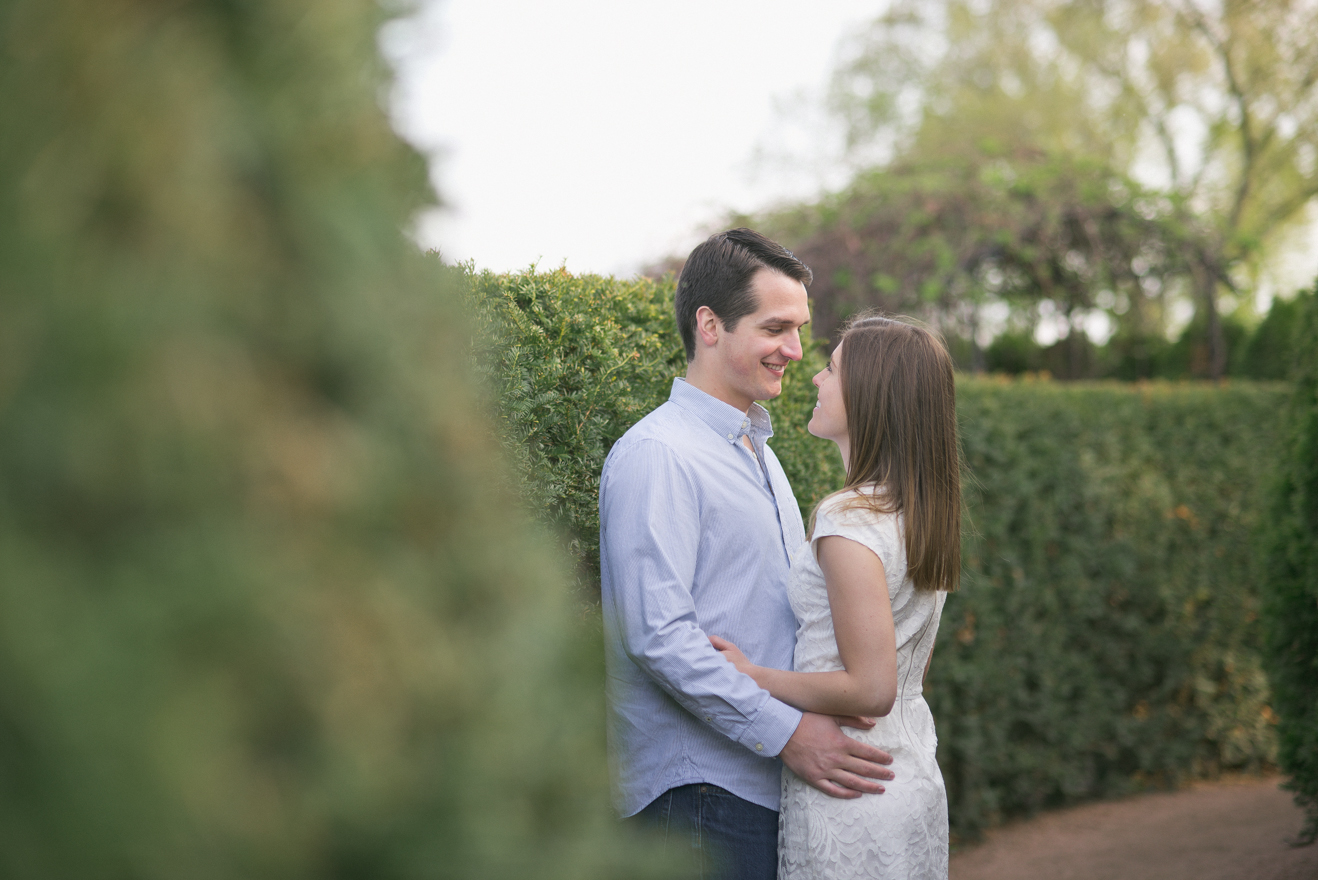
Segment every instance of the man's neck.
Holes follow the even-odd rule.
[[[688,384],[744,413],[748,413],[754,401],[747,399],[728,388],[727,384],[721,381],[719,376],[702,368],[697,361],[689,362],[685,380]]]

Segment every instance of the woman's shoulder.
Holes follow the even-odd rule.
[[[820,504],[816,514],[817,523],[821,518],[840,525],[863,527],[897,527],[899,517],[898,513],[885,510],[884,499],[885,491],[883,487],[872,484],[865,484],[841,490],[825,498]]]
[[[883,510],[883,491],[867,487],[842,491],[826,499],[817,512],[812,539],[817,540],[829,536],[844,537],[868,547],[879,557],[887,570],[894,571],[899,567],[904,570],[904,544],[902,536],[900,514]]]

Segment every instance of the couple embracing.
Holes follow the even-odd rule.
[[[783,470],[766,441],[773,435],[769,415],[757,402],[777,397],[788,364],[802,357],[799,329],[808,322],[809,269],[781,246],[748,229],[716,234],[693,250],[681,274],[674,306],[688,361],[687,377],[675,379],[670,397],[613,445],[600,484],[601,552],[610,751],[617,806],[628,823],[653,829],[690,860],[696,876],[727,878],[947,878],[947,810],[932,716],[921,695],[946,591],[956,588],[960,565],[960,494],[952,364],[942,343],[923,328],[875,316],[852,322],[815,381],[819,396],[808,430],[837,444],[847,473],[844,486],[818,504],[807,530]]]

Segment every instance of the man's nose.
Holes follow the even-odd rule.
[[[798,330],[794,330],[788,333],[781,349],[784,355],[795,362],[801,360],[803,353]]]

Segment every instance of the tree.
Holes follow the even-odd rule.
[[[849,147],[859,156],[884,160],[1027,149],[1090,159],[1122,171],[1170,197],[1185,227],[1197,227],[1186,262],[1210,347],[1209,374],[1220,377],[1228,365],[1219,316],[1223,291],[1238,292],[1249,282],[1281,231],[1303,221],[1318,192],[1318,4],[1305,0],[1199,2],[1011,0],[925,2],[900,0],[855,38],[832,83],[832,105],[847,123]]]
[[[952,336],[975,339],[986,305],[997,304],[1009,310],[1008,330],[1030,334],[1046,315],[1060,326],[1064,353],[1059,374],[1079,379],[1089,372],[1084,324],[1099,312],[1124,336],[1141,339],[1163,329],[1169,292],[1185,283],[1190,271],[1183,258],[1194,230],[1182,227],[1171,202],[1098,163],[1024,153],[909,160],[859,174],[847,187],[821,201],[768,213],[752,221],[785,242],[818,271],[811,287],[817,335],[828,335],[849,312],[872,304],[893,312],[916,313],[940,325]]]

